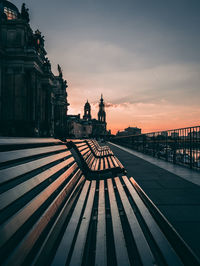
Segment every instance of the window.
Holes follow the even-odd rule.
[[[13,10],[9,9],[11,8],[5,7],[4,8],[4,12],[7,16],[8,21],[9,20],[12,20],[17,19],[17,12]]]

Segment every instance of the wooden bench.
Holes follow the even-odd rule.
[[[90,173],[95,174],[111,172],[115,174],[125,172],[124,166],[121,163],[118,159],[113,153],[108,146],[106,149],[102,148],[103,152],[102,153],[99,147],[98,152],[91,144],[95,142],[94,139],[92,142],[88,140],[71,140],[72,147],[78,152],[82,161],[83,165],[84,165],[87,172],[92,172]]]
[[[100,175],[96,180],[87,180],[78,166],[72,153],[64,142],[56,140],[43,142],[35,140],[34,147],[26,146],[26,141],[17,143],[17,149],[12,150],[12,146],[16,148],[16,144],[4,146],[0,155],[0,257],[1,265],[83,265],[199,265],[199,261],[192,252],[133,179],[126,176],[119,176],[106,178]]]
[[[108,146],[100,146],[96,140],[90,139],[92,140],[86,140],[86,141],[91,148],[93,152],[94,152],[96,157],[107,156],[113,155],[113,153]]]
[[[83,188],[72,214],[66,226],[54,256],[52,265],[122,265],[184,265],[185,262],[189,265],[198,265],[198,260],[168,223],[163,226],[169,227],[172,241],[170,242],[165,234],[139,195],[133,179],[129,180],[126,176],[121,177],[109,178],[106,180],[99,180],[85,181]],[[176,235],[176,242],[173,242],[174,235]],[[181,244],[181,249],[177,248]]]
[[[1,262],[7,265],[29,265],[38,252],[42,252],[45,244],[45,249],[50,250],[55,240],[59,235],[61,229],[66,220],[71,208],[80,192],[85,178],[82,173],[69,150],[64,143],[58,140],[45,140],[39,139],[35,140],[25,139],[10,139],[10,141],[1,141],[0,148],[4,151],[0,153],[0,251]]]

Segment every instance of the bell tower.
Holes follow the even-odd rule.
[[[91,107],[88,101],[88,99],[84,107],[84,114],[83,119],[86,120],[91,120]]]
[[[103,96],[101,93],[101,97],[99,105],[98,120],[100,122],[106,123],[106,119],[105,106],[103,98]]]

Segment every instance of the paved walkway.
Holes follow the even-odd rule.
[[[182,169],[182,167],[170,166],[168,162],[165,166],[162,161],[153,158],[145,157],[143,154],[137,153],[131,150],[114,144],[108,143],[112,150],[128,171],[127,175],[130,177],[132,176],[145,192],[157,206],[183,238],[200,258],[200,246],[199,242],[200,236],[200,186],[193,183],[199,183],[198,176],[200,181],[200,174],[188,169]]]

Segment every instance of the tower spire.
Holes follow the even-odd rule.
[[[101,94],[100,102],[99,105],[98,120],[100,122],[106,123],[104,122],[106,122],[106,118],[105,107],[103,99],[103,95]]]
[[[88,98],[86,104],[85,102],[84,110],[84,114],[83,119],[86,120],[91,120],[91,107],[88,101]]]

